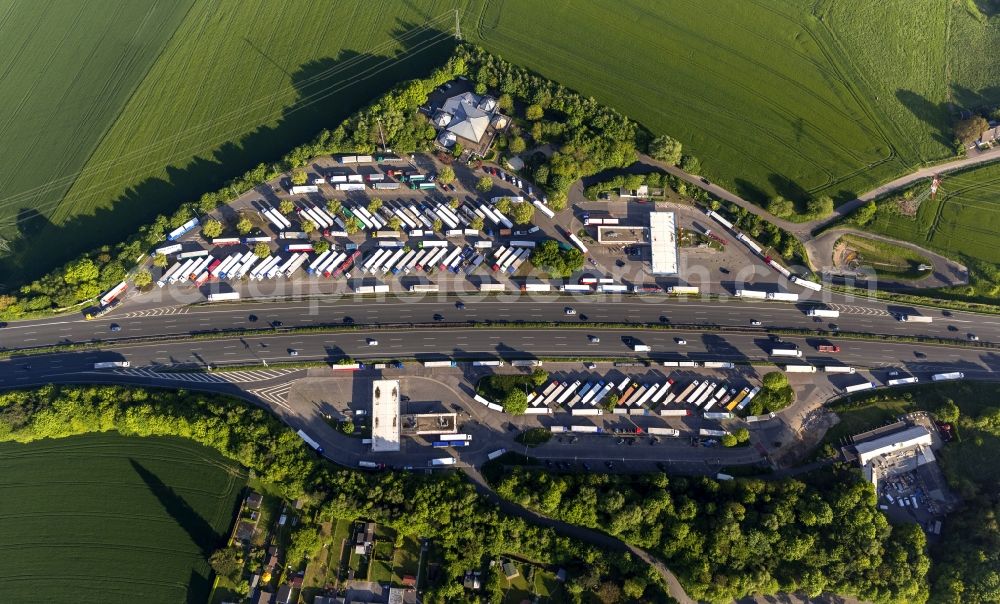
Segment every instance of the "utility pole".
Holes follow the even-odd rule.
[[[460,17],[458,9],[454,9],[455,21],[455,39],[461,42],[462,36],[460,26]]]
[[[377,123],[379,128],[380,140],[382,145],[383,153],[387,153],[387,151],[383,132],[381,122],[381,117],[377,117]]]

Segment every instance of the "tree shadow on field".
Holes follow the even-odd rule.
[[[398,21],[391,35],[401,49],[392,56],[362,54],[346,49],[337,56],[313,60],[299,66],[289,75],[298,95],[295,101],[283,108],[281,116],[274,126],[261,126],[237,140],[219,145],[198,157],[186,158],[183,163],[166,166],[166,178],[149,178],[117,194],[109,209],[97,209],[93,214],[77,216],[60,225],[38,223],[33,219],[27,221],[31,226],[11,243],[11,253],[0,259],[0,282],[11,284],[11,288],[35,279],[82,253],[102,245],[114,245],[124,240],[159,214],[169,215],[183,202],[199,199],[203,193],[216,190],[260,163],[275,162],[296,146],[309,142],[324,129],[333,129],[354,112],[402,81],[427,75],[454,52],[455,42],[436,30],[414,31],[418,24]],[[243,54],[248,57],[261,57],[260,44],[247,44]],[[273,94],[274,90],[260,90],[254,97],[242,100],[246,103]],[[20,208],[19,216],[38,212],[31,208]],[[273,66],[274,60],[265,54],[261,60]]]
[[[800,212],[803,209],[805,201],[810,198],[809,192],[803,187],[795,181],[784,174],[773,173],[768,176],[768,181],[777,193],[779,195],[796,203],[797,208]]]
[[[734,179],[735,191],[740,197],[758,205],[762,205],[766,203],[769,194],[755,184],[747,180],[740,178]]]
[[[946,103],[935,103],[915,92],[901,89],[896,92],[897,99],[919,119],[931,128],[933,139],[940,144],[950,147],[954,139],[950,123],[950,106]]]
[[[214,529],[214,528],[179,495],[171,487],[167,485],[154,473],[135,460],[130,458],[130,463],[133,468],[160,502],[169,515],[187,532],[192,541],[198,548],[202,556],[207,560],[222,537]]]
[[[208,597],[211,592],[211,582],[209,577],[201,574],[192,569],[188,583],[185,600],[189,604],[202,604],[208,600]]]

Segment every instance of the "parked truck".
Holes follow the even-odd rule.
[[[319,454],[323,454],[324,450],[320,444],[314,439],[301,429],[297,431],[297,435]]]
[[[965,377],[963,372],[949,372],[945,373],[936,374],[932,375],[932,381],[944,381],[961,379]]]
[[[797,349],[785,348],[773,348],[771,353],[773,356],[792,357],[802,357],[802,351]]]
[[[429,466],[433,467],[450,466],[455,464],[456,462],[455,458],[451,457],[447,457],[443,458],[435,458],[430,460]]]

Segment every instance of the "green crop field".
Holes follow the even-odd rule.
[[[178,602],[205,602],[211,587],[207,557],[229,530],[239,492],[246,480],[237,467],[209,449],[182,439],[122,437],[114,434],[98,434],[26,444],[0,443],[0,540],[8,554],[0,570],[5,602]]]
[[[1000,265],[1000,177],[1000,162],[983,167],[944,177],[936,199],[925,198],[920,204],[915,216],[905,216],[896,211],[897,200],[881,201],[875,219],[866,227],[870,230],[900,239],[917,243],[956,259],[966,256]],[[930,185],[925,184],[916,190],[915,198],[919,199],[923,188]]]
[[[952,152],[947,101],[952,90],[982,85],[1000,64],[989,50],[970,60],[963,40],[969,35],[992,41],[996,30],[972,17],[964,8],[936,0],[909,2],[793,2],[762,0],[643,2],[638,0],[588,4],[508,0],[488,4],[481,14],[479,34],[485,47],[618,108],[656,132],[673,134],[701,159],[705,173],[731,189],[756,201],[776,193],[797,198],[828,193],[837,200],[847,199],[921,163],[946,157]],[[960,69],[946,77],[953,56],[963,56]],[[1000,92],[995,86],[980,93],[998,102]],[[573,31],[572,35],[552,35],[555,29]]]
[[[143,3],[107,2],[105,7],[88,5],[66,12],[55,4],[45,12],[34,3],[16,3],[9,9],[20,21],[0,20],[0,51],[22,74],[11,80],[0,70],[0,134],[9,122],[26,153],[0,166],[0,236],[17,241],[0,274],[0,283],[28,268],[28,279],[96,245],[116,242],[156,215],[216,188],[260,162],[278,159],[283,153],[335,124],[398,81],[422,75],[445,60],[454,46],[447,32],[453,22],[451,0],[405,4],[389,2],[268,2],[264,0],[191,0],[171,4],[170,15],[139,8]],[[82,39],[81,43],[70,37],[60,55],[41,52],[57,38],[49,29],[58,26]],[[118,57],[126,43],[152,45],[159,40],[143,62]],[[40,217],[17,226],[14,219],[25,207]],[[116,76],[128,83],[113,99],[107,90]],[[42,20],[47,27],[26,27],[29,19]],[[116,46],[102,40],[118,30]],[[35,150],[36,138],[48,146]],[[84,65],[80,55],[93,54]]]
[[[7,3],[0,20],[0,126],[9,159],[0,166],[0,236],[16,241],[0,267],[0,283],[34,277],[89,247],[121,240],[138,225],[311,138],[398,81],[441,63],[451,49],[452,8],[459,8],[466,39],[617,108],[655,132],[679,137],[713,180],[757,201],[777,192],[796,199],[827,193],[840,200],[951,152],[949,101],[965,107],[1000,100],[997,24],[969,11],[971,1],[801,2],[778,0],[540,2],[529,0],[433,0],[419,3],[365,2],[194,0],[153,4],[104,0],[66,10],[57,3]]]

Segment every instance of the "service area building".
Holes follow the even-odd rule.
[[[651,273],[655,275],[676,275],[678,271],[678,252],[676,236],[676,221],[674,212],[650,212],[649,217],[649,236],[651,248]]]
[[[856,440],[853,448],[865,476],[877,489],[881,479],[906,472],[914,471],[917,467],[935,462],[935,457],[932,451],[933,438],[929,430],[923,426],[917,425],[894,430],[884,435],[878,435],[876,430],[862,436],[860,442]]]
[[[372,388],[372,452],[388,452],[400,450],[400,403],[399,390],[400,382],[396,380],[374,380]]]

